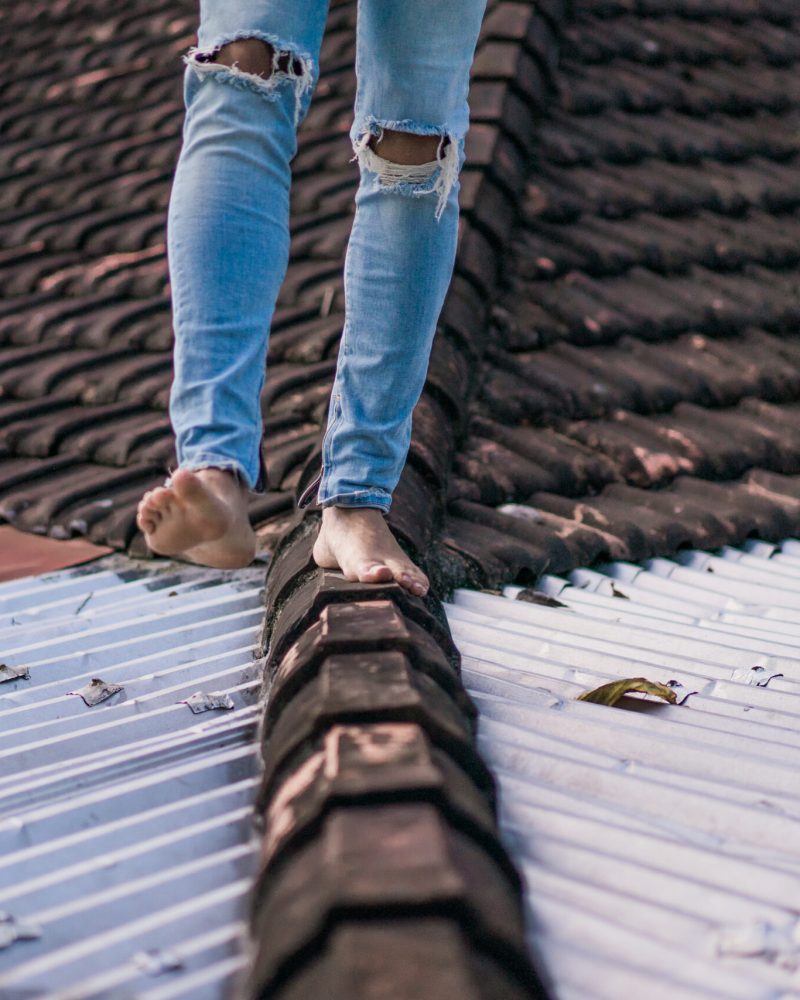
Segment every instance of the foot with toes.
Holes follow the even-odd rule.
[[[246,489],[231,472],[211,468],[196,471],[178,470],[172,475],[170,487],[158,487],[145,494],[138,506],[137,523],[150,549],[156,554],[180,558],[214,568],[240,568],[248,565],[256,553],[256,538],[248,519]],[[429,588],[429,579],[407,556],[392,534],[381,511],[370,507],[328,507],[323,510],[321,527],[313,549],[314,560],[320,567],[340,570],[348,580],[375,583],[395,581],[417,596],[424,596]]]
[[[339,569],[348,580],[372,583],[395,581],[417,596],[425,596],[430,586],[427,576],[409,559],[392,534],[381,510],[369,507],[328,507],[323,509],[321,528],[313,549],[314,560],[322,568]]]
[[[256,549],[256,538],[248,519],[246,488],[233,473],[220,469],[210,468],[196,471],[178,470],[172,475],[170,487],[160,487],[146,493],[140,502],[137,513],[137,525],[144,534],[148,546],[156,554],[181,558],[215,568],[242,568],[252,562]]]

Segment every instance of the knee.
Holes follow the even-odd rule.
[[[395,129],[374,120],[353,139],[354,157],[362,167],[377,174],[380,191],[413,197],[431,194],[438,195],[435,213],[436,221],[441,219],[460,170],[462,141],[444,129],[421,125],[405,130]]]
[[[236,67],[243,72],[259,76],[265,79],[269,78],[276,70],[288,74],[301,75],[303,68],[299,60],[294,57],[294,66],[289,64],[293,58],[290,52],[279,51],[276,58],[276,50],[272,44],[257,38],[243,38],[222,45],[213,55],[213,62],[230,67]]]
[[[287,85],[293,88],[295,96],[294,125],[299,124],[304,96],[311,91],[314,81],[314,66],[310,55],[299,50],[294,43],[284,43],[276,39],[274,43],[260,31],[240,37],[221,40],[215,45],[204,48],[193,47],[183,58],[201,80],[213,78],[236,87],[253,91],[269,101],[276,101]]]
[[[421,135],[384,128],[379,139],[373,134],[369,143],[370,147],[383,158],[392,162],[405,165],[428,163],[435,160],[441,139],[439,135]],[[449,142],[446,136],[443,146]]]

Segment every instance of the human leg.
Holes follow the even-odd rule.
[[[370,536],[379,531],[374,512],[387,512],[409,448],[412,412],[423,387],[436,324],[453,271],[458,225],[458,175],[464,161],[464,141],[469,119],[467,96],[470,70],[486,0],[408,0],[402,5],[360,0],[357,57],[358,89],[350,137],[361,169],[355,216],[345,262],[346,318],[329,410],[320,475],[305,492],[300,504],[310,501],[314,492],[323,512],[323,526],[316,554],[323,564],[342,563],[358,549],[362,566],[375,557],[385,568],[359,578],[378,579],[409,573],[426,588],[424,575],[397,547],[384,523],[381,527],[383,542],[366,544],[356,536],[359,520],[329,512],[328,508],[370,508]]]
[[[260,395],[264,380],[268,332],[276,298],[288,265],[290,162],[296,151],[296,128],[306,113],[318,75],[318,56],[327,12],[328,0],[202,0],[198,44],[185,57],[183,142],[175,172],[167,219],[167,243],[173,308],[175,374],[170,399],[170,415],[175,433],[179,472],[141,502],[138,521],[152,549],[165,554],[184,554],[199,561],[230,559],[222,550],[230,547],[234,525],[238,537],[245,533],[247,491],[264,489]],[[192,519],[187,515],[204,497],[205,513]],[[248,549],[237,542],[240,561]]]

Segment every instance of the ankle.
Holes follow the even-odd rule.
[[[248,491],[247,485],[243,478],[235,471],[216,467],[206,467],[193,471],[199,480],[216,494],[226,498],[233,497],[240,497],[245,498]]]
[[[368,519],[375,520],[379,517],[383,518],[383,513],[379,508],[366,506],[334,505],[322,509],[322,517],[323,523],[330,522],[343,522],[353,520]]]

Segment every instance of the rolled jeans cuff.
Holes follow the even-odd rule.
[[[333,506],[346,507],[377,507],[384,513],[388,513],[392,500],[391,494],[380,488],[371,489],[335,494],[329,497],[322,498],[318,497],[317,502],[318,506],[322,508]]]

